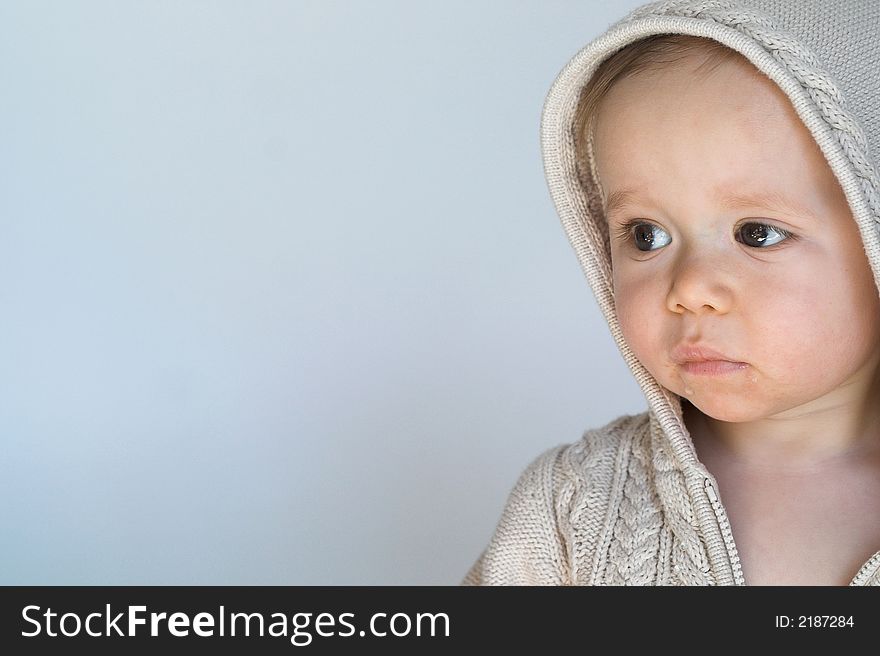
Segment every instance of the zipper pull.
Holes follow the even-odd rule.
[[[718,497],[713,484],[710,479],[706,478],[705,481],[705,485],[708,497],[713,504],[718,502]]]

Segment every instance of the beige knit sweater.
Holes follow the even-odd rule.
[[[874,157],[880,150],[880,3],[876,0],[672,0],[644,5],[614,24],[574,56],[557,77],[547,97],[541,119],[541,140],[546,178],[559,217],[623,357],[647,397],[647,412],[620,417],[597,429],[587,431],[579,441],[550,448],[531,462],[514,486],[490,542],[461,582],[467,585],[745,585],[737,549],[716,480],[698,458],[683,418],[680,398],[659,384],[635,357],[623,338],[613,305],[608,237],[593,162],[576,162],[573,123],[579,92],[604,58],[633,41],[656,33],[679,33],[712,38],[742,53],[788,95],[795,109],[816,140],[843,189],[858,224],[875,278],[880,290],[880,178]],[[856,572],[851,585],[880,585],[880,550]],[[591,172],[579,178],[577,168]]]

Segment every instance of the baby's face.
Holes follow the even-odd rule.
[[[625,338],[637,357],[662,385],[688,399],[706,414],[723,421],[747,421],[769,416],[821,398],[869,375],[880,360],[880,301],[856,223],[834,174],[782,91],[743,61],[724,62],[711,76],[696,78],[691,70],[701,60],[691,57],[666,69],[642,73],[617,83],[599,105],[595,137],[595,155],[608,210],[616,309]],[[702,374],[676,360],[676,347],[696,341],[745,366],[729,366],[722,373]]]

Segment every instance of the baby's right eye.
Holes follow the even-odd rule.
[[[636,248],[643,252],[648,252],[666,245],[671,241],[671,237],[662,229],[650,223],[635,219],[627,222],[619,228],[617,238],[626,245],[630,244],[633,237]]]

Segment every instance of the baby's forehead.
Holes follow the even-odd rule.
[[[651,126],[639,125],[632,130],[608,129],[593,145],[594,173],[608,209],[677,199],[710,203],[712,208],[772,210],[788,215],[819,217],[845,199],[841,185],[811,134],[783,128],[776,131],[753,132],[741,129],[732,131],[721,122],[715,121],[708,125],[695,125],[688,131],[686,122],[677,125],[677,131],[671,131],[662,125]]]
[[[697,73],[686,59],[656,67],[614,80],[602,94],[594,108],[593,124],[599,131],[619,125],[631,132],[636,128],[658,127],[667,132],[683,131],[689,134],[753,132],[756,136],[780,130],[807,130],[788,96],[768,77],[747,61],[732,60],[724,62],[709,73]],[[720,141],[715,147],[724,149],[727,145]]]

